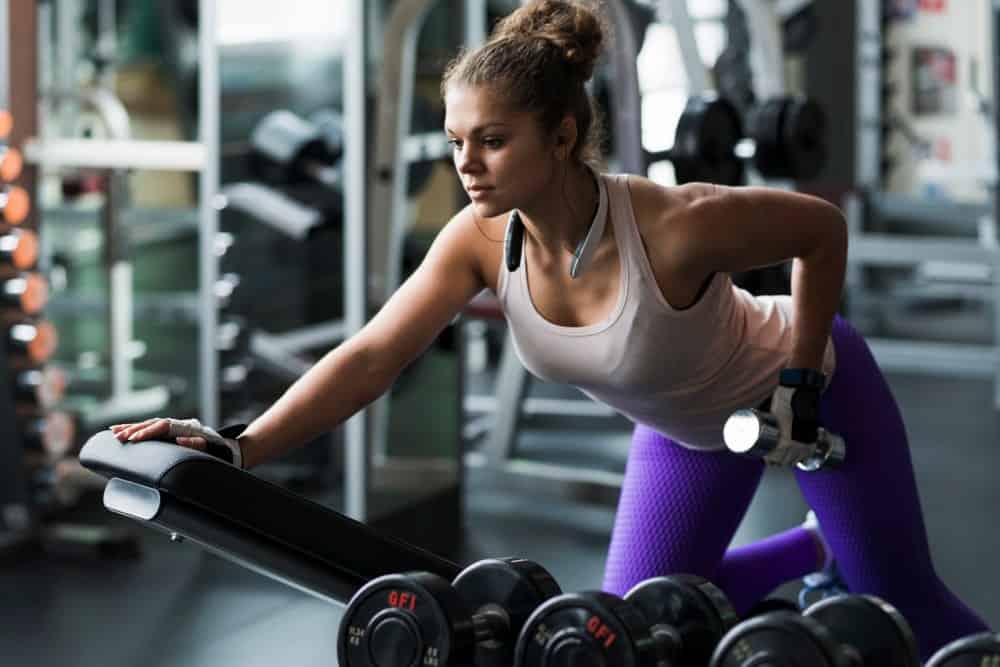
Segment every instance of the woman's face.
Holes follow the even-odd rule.
[[[497,216],[516,208],[527,208],[546,192],[552,178],[555,157],[552,142],[543,136],[535,114],[525,111],[512,110],[501,98],[485,88],[458,85],[449,89],[445,98],[446,113],[445,129],[452,146],[454,165],[479,217],[485,218]]]

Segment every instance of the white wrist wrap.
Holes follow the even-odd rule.
[[[243,456],[238,440],[231,438],[225,438],[212,428],[203,425],[195,418],[184,420],[168,418],[169,427],[168,436],[172,438],[181,437],[200,437],[209,443],[225,447],[231,454],[233,465],[239,468],[243,468]]]

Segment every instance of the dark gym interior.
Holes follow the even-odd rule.
[[[213,428],[253,422],[326,353],[349,341],[421,264],[442,227],[469,202],[449,153],[439,82],[455,54],[483,43],[496,22],[525,3],[514,0],[224,0],[0,0],[0,486],[0,665],[39,667],[414,665],[673,665],[693,651],[690,631],[632,627],[595,602],[558,637],[540,622],[516,637],[546,594],[520,616],[479,601],[476,618],[454,612],[454,637],[403,641],[420,633],[406,607],[430,596],[412,580],[377,589],[365,608],[356,594],[380,575],[425,570],[449,579],[467,565],[506,557],[541,564],[565,594],[600,590],[632,435],[633,422],[572,387],[537,379],[519,361],[501,306],[490,289],[478,294],[365,411],[281,457],[244,470],[170,442],[149,444],[155,460],[129,467],[146,445],[118,446],[108,427],[159,417],[196,418]],[[1000,623],[993,464],[1000,466],[1000,327],[997,158],[1000,8],[986,0],[686,0],[604,0],[599,3],[615,36],[589,84],[606,128],[604,169],[640,175],[668,188],[695,181],[802,192],[836,205],[848,227],[847,269],[838,312],[863,334],[902,412],[935,572],[990,629]],[[725,653],[721,630],[700,665],[805,664],[952,667],[1000,664],[1000,634],[981,633],[932,657],[907,654],[914,639],[875,637],[887,611],[844,611],[850,630],[819,631],[828,663],[810,662],[776,638],[754,639],[758,658]],[[789,466],[769,466],[730,546],[744,546],[802,524],[809,509]],[[790,580],[770,593],[776,628],[825,618],[799,602],[816,576]],[[788,293],[791,263],[732,274],[734,285],[756,296]],[[458,577],[441,599],[476,587]],[[536,643],[549,662],[527,657]]]

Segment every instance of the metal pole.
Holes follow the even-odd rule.
[[[881,85],[882,69],[881,54],[883,39],[881,28],[881,3],[859,2],[856,6],[857,15],[856,24],[856,78],[857,131],[856,136],[855,181],[859,187],[875,192],[881,188],[880,164],[881,160],[881,125],[883,112],[881,101]]]
[[[346,16],[349,27],[347,34],[353,34],[354,38],[347,40],[344,56],[343,96],[344,134],[346,138],[344,150],[344,204],[345,216],[343,252],[344,267],[345,333],[349,337],[361,329],[366,320],[367,288],[366,208],[365,112],[365,0],[348,0]],[[367,420],[367,410],[363,410],[348,420],[345,427],[345,514],[361,522],[367,518],[367,502],[369,486],[369,432]]]
[[[466,47],[475,47],[481,45],[485,42],[487,35],[487,13],[486,0],[466,0],[464,16],[464,41]]]
[[[993,205],[993,219],[994,231],[1000,220],[1000,102],[1000,31],[1000,0],[994,0],[992,4],[992,54],[993,85],[991,110],[993,114],[994,130],[994,145],[993,149],[996,168],[996,175],[992,183]],[[1000,410],[1000,258],[995,254],[992,268],[994,296],[994,345],[993,349],[994,377],[994,407]]]
[[[0,109],[9,110],[9,98],[10,94],[9,87],[9,54],[10,50],[9,41],[10,26],[7,0],[0,0]]]
[[[782,48],[782,35],[776,10],[772,3],[761,0],[740,0],[740,4],[746,16],[751,36],[751,45],[750,62],[754,80],[754,88],[758,98],[762,100],[786,94]]]
[[[688,92],[692,95],[698,95],[711,90],[707,69],[702,60],[698,48],[694,30],[694,23],[690,16],[686,0],[664,0],[671,23],[674,27],[688,79]]]
[[[624,172],[645,175],[647,166],[642,147],[641,126],[641,98],[638,81],[637,60],[639,48],[643,36],[635,34],[632,21],[624,0],[616,0],[609,4],[617,42],[616,47],[611,55],[614,71],[610,84],[613,95],[615,111],[613,115],[618,166]]]
[[[216,347],[218,312],[214,291],[218,275],[217,259],[214,252],[214,242],[218,232],[218,211],[216,197],[219,186],[219,77],[217,39],[216,0],[199,0],[199,141],[204,148],[204,162],[201,166],[199,183],[200,187],[199,200],[200,221],[199,230],[199,302],[200,318],[199,341],[200,399],[200,417],[205,424],[218,424],[218,362]]]

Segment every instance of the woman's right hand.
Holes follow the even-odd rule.
[[[196,419],[153,418],[139,423],[112,425],[110,429],[122,443],[137,442],[153,439],[172,440],[179,445],[202,451],[242,468],[243,462],[242,450],[236,437],[225,437],[213,429],[203,425]],[[237,435],[244,427],[240,425],[232,435]]]
[[[152,418],[141,422],[112,425],[110,429],[116,436],[120,442],[138,442],[155,439],[164,440],[172,440],[180,445],[203,451],[207,444],[205,438],[198,436],[187,436],[179,435],[171,436],[171,421],[180,421],[167,418]]]

